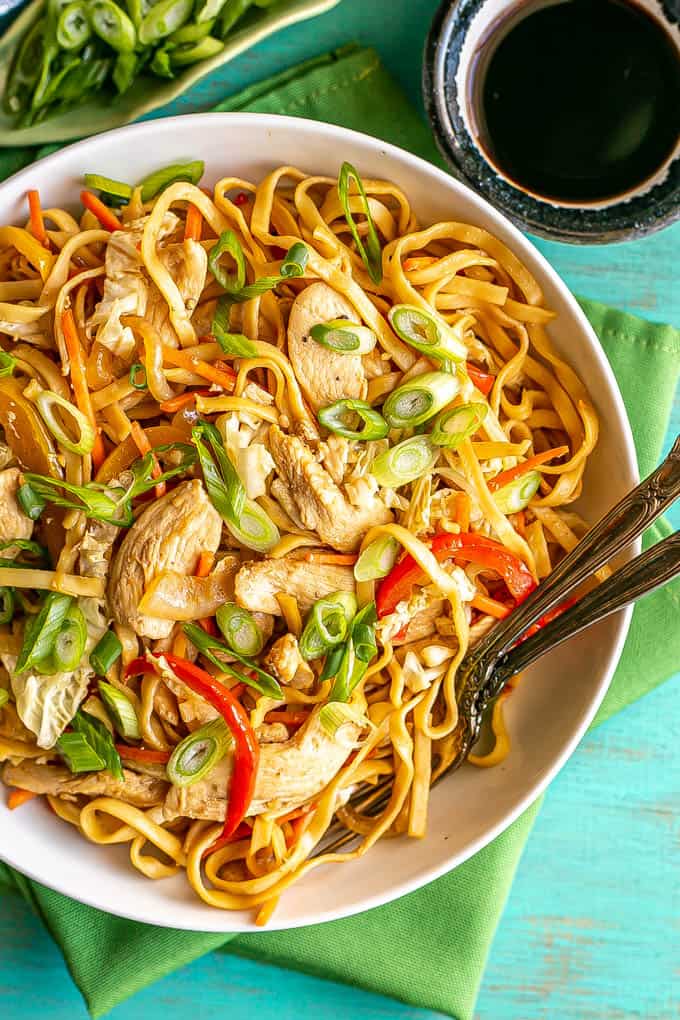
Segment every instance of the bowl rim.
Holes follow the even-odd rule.
[[[232,112],[213,112],[162,118],[125,126],[69,145],[18,171],[0,184],[0,197],[10,184],[15,187],[38,171],[49,179],[50,171],[59,171],[59,163],[79,150],[89,155],[100,145],[107,149],[111,142],[132,142],[136,137],[167,134],[174,137],[177,147],[181,147],[183,126],[196,123],[208,132],[228,123],[232,129],[256,125],[266,136],[267,124],[301,135],[322,133],[332,142],[340,143],[346,139],[368,147],[378,159],[383,152],[417,173],[433,174],[444,189],[457,191],[461,199],[470,205],[470,215],[480,214],[495,228],[500,225],[511,234],[513,251],[521,257],[528,252],[544,277],[555,286],[565,307],[575,316],[606,379],[621,433],[623,468],[632,479],[639,480],[634,442],[627,414],[616,378],[593,328],[573,295],[545,257],[511,220],[468,186],[427,161],[397,146],[361,132],[308,119],[275,114]],[[277,923],[275,915],[266,931],[290,930],[355,915],[397,899],[424,886],[455,869],[495,839],[538,799],[575,750],[595,715],[609,687],[626,638],[633,609],[628,607],[616,615],[617,627],[608,658],[590,702],[579,723],[547,769],[532,780],[526,793],[499,820],[463,849],[453,853],[441,863],[419,870],[417,875],[391,886],[387,895],[380,892],[362,898],[361,905],[319,909],[315,915],[302,917],[291,922]],[[195,926],[172,919],[172,901],[168,901],[168,915],[150,917],[132,905],[120,906],[107,901],[103,893],[82,894],[76,876],[44,873],[39,868],[25,867],[0,840],[0,860],[48,888],[103,911],[132,921],[185,930],[224,933],[263,932],[252,924],[228,924],[231,913],[206,906],[205,923]],[[640,541],[630,547],[631,554],[640,550]],[[7,808],[0,803],[0,819]],[[305,163],[301,149],[300,162]]]

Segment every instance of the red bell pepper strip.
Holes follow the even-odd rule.
[[[499,543],[484,536],[468,532],[456,534],[444,532],[429,541],[430,549],[439,562],[454,557],[480,565],[496,572],[503,578],[510,592],[517,602],[523,601],[535,587],[535,581],[526,565]],[[426,575],[410,554],[402,558],[383,580],[378,588],[376,602],[377,614],[380,619],[396,610],[398,603],[409,600],[414,585],[426,583]]]
[[[495,376],[480,369],[467,361],[466,366],[468,376],[476,387],[484,396],[488,396],[495,382]]]
[[[164,657],[176,676],[194,692],[206,700],[222,715],[234,738],[235,747],[233,772],[228,793],[227,811],[223,833],[224,838],[233,836],[246,814],[253,795],[259,759],[259,745],[245,710],[228,688],[213,678],[209,673],[186,660],[170,653],[154,653],[156,658]],[[126,677],[139,673],[157,672],[149,661],[142,657],[132,661],[126,670]]]

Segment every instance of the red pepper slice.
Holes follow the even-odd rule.
[[[467,532],[455,534],[445,532],[435,536],[428,543],[432,552],[439,562],[453,557],[475,563],[497,572],[504,580],[510,592],[517,602],[523,601],[536,586],[532,575],[524,563],[501,544],[484,536]],[[414,585],[424,583],[427,577],[410,554],[402,558],[383,580],[378,588],[376,601],[377,615],[381,618],[395,611],[398,604],[409,599]]]
[[[120,744],[115,744],[116,749],[121,757],[134,761],[150,763],[167,764],[171,756],[169,751],[145,748]]]
[[[495,376],[480,369],[467,361],[466,366],[468,376],[476,387],[484,396],[488,396],[495,382]]]
[[[217,681],[208,673],[187,660],[170,653],[153,653],[158,658],[163,657],[178,678],[197,694],[205,699],[222,715],[234,738],[235,746],[233,771],[230,783],[223,837],[227,838],[233,836],[245,816],[253,795],[259,758],[259,745],[245,710],[227,687]],[[157,672],[147,659],[139,658],[132,661],[126,669],[126,677],[140,673]]]

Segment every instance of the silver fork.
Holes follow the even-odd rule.
[[[680,532],[675,533],[625,564],[603,582],[530,637],[517,643],[529,627],[561,603],[588,578],[644,532],[680,495],[680,434],[669,454],[659,467],[616,505],[588,532],[574,549],[511,615],[496,625],[463,659],[458,674],[459,721],[456,731],[456,754],[437,780],[461,766],[478,738],[483,715],[490,702],[499,694],[509,679],[564,641],[669,582],[680,573]],[[388,778],[371,787],[362,786],[348,802],[354,809],[369,815],[377,815],[388,804],[393,779]],[[317,854],[335,851],[361,837],[336,822],[328,831],[319,846]]]

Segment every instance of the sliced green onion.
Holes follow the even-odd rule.
[[[328,736],[335,739],[342,727],[351,724],[364,727],[368,724],[365,717],[354,707],[342,702],[330,702],[322,707],[319,713],[319,723],[321,727]]]
[[[303,659],[308,660],[320,658],[332,648],[344,641],[347,635],[350,622],[356,611],[356,599],[353,594],[341,590],[318,600],[313,606],[299,642],[299,650]]]
[[[159,484],[187,471],[198,459],[195,447],[191,444],[179,442],[161,445],[134,461],[129,470],[133,478],[133,483],[126,493],[128,501],[145,493]],[[181,461],[173,467],[165,470],[158,474],[154,474],[158,461],[158,455],[163,454],[170,451],[181,453]]]
[[[92,189],[117,198],[126,199],[132,198],[133,188],[128,184],[97,174],[87,172],[84,176],[84,182],[88,188]]]
[[[246,261],[242,246],[236,234],[231,230],[227,230],[222,233],[210,252],[208,258],[208,267],[215,278],[222,288],[231,295],[243,289],[246,282]],[[220,264],[220,257],[225,253],[231,256],[236,269],[231,273],[226,271],[224,266]]]
[[[55,642],[51,652],[47,658],[39,661],[39,671],[51,674],[61,672],[69,672],[75,670],[81,662],[84,652],[87,639],[87,626],[82,610],[76,605],[72,605],[56,636]]]
[[[263,277],[237,291],[232,293],[231,300],[236,303],[241,303],[263,294],[273,289],[279,284],[289,279],[296,278],[303,276],[309,257],[309,250],[303,242],[296,242],[289,250],[280,267],[280,275],[275,277]]]
[[[58,20],[56,34],[58,45],[65,50],[75,50],[81,48],[91,35],[91,28],[88,17],[87,8],[84,0],[74,0],[76,1],[67,5],[61,13]]]
[[[122,653],[122,645],[118,637],[114,631],[108,630],[100,639],[90,653],[89,657],[90,665],[98,675],[105,676]]]
[[[170,61],[172,67],[185,67],[203,60],[207,60],[216,55],[224,49],[224,42],[212,36],[208,35],[199,41],[192,43],[188,43],[173,47],[170,53]]]
[[[233,742],[233,738],[223,718],[217,718],[196,730],[183,739],[176,747],[166,767],[168,779],[176,787],[182,788],[190,786],[199,781],[225,757]]]
[[[89,454],[93,448],[96,436],[95,429],[87,418],[74,404],[52,391],[43,390],[35,396],[35,403],[48,429],[60,445],[66,449],[81,456]],[[55,407],[60,408],[65,414],[71,418],[77,429],[77,437],[75,438],[68,434],[62,422],[58,420],[57,413]]]
[[[400,386],[389,395],[383,404],[382,413],[391,427],[399,428],[414,427],[428,420],[450,403],[459,391],[460,383],[458,377],[447,372],[437,371],[417,376]]]
[[[4,351],[0,350],[0,378],[11,376],[13,373],[17,363],[16,359]]]
[[[348,162],[343,162],[338,179],[338,194],[343,211],[358,251],[368,271],[371,280],[378,285],[382,279],[382,255],[380,243],[373,219],[370,211],[369,202],[361,179],[356,169]],[[354,179],[362,206],[362,210],[366,218],[367,235],[365,244],[362,239],[351,211],[350,181]]]
[[[231,526],[239,527],[246,503],[246,490],[224,447],[220,433],[213,424],[202,423],[192,428],[192,438],[197,450],[207,490],[212,502],[226,523]]]
[[[464,439],[472,435],[477,431],[484,420],[488,411],[488,405],[480,402],[460,406],[445,412],[436,419],[430,438],[435,445],[452,449],[457,448]]]
[[[70,509],[82,510],[89,517],[122,527],[129,527],[134,521],[131,507],[123,489],[105,487],[94,482],[84,486],[73,485],[62,480],[30,473],[24,473],[25,485],[19,489],[18,498],[27,513],[26,505],[35,513],[38,504],[34,502],[34,495],[42,500],[42,509],[47,502]],[[31,488],[31,495],[25,495],[22,502],[22,491],[27,485]],[[119,492],[122,496],[120,501],[113,500],[111,493]],[[62,490],[69,495],[63,495]]]
[[[139,29],[139,40],[145,46],[153,44],[177,31],[191,18],[194,0],[161,0],[154,4],[142,20]],[[147,198],[143,197],[143,201],[147,201],[155,195],[162,188],[173,181],[169,180],[154,191]],[[172,177],[174,180],[187,178]]]
[[[223,672],[231,674],[246,685],[251,687],[259,693],[279,700],[282,695],[281,687],[274,677],[260,668],[252,661],[244,657],[222,642],[208,634],[198,625],[191,623],[185,623],[182,629],[185,634],[203,656],[215,665]],[[232,665],[216,654],[217,653],[234,658],[246,667],[249,673],[254,673],[255,677],[239,671]]]
[[[10,698],[9,691],[4,688],[0,688],[0,710],[8,703]]]
[[[14,590],[10,587],[4,586],[0,588],[0,624],[9,624],[13,618],[15,606]]]
[[[366,672],[369,663],[377,652],[375,629],[377,618],[375,603],[371,602],[356,614],[352,622],[349,640],[345,644],[343,657],[338,666],[329,701],[347,701]]]
[[[134,52],[130,53],[118,53],[112,75],[112,79],[118,94],[124,94],[131,86],[137,73],[141,66],[141,61]]]
[[[23,511],[30,519],[34,521],[38,520],[46,506],[46,502],[28,483],[24,483],[19,488],[17,492],[17,499]]]
[[[88,10],[90,23],[93,31],[97,35],[117,52],[133,52],[136,42],[136,31],[133,23],[125,11],[111,0],[89,0]]]
[[[381,439],[387,436],[389,432],[389,425],[382,416],[366,401],[348,398],[343,398],[326,407],[320,409],[317,415],[319,422],[330,431],[348,439],[367,441]],[[364,427],[358,430],[351,428],[353,424],[357,423],[357,417]]]
[[[524,509],[539,489],[541,478],[540,471],[530,471],[497,490],[493,495],[494,502],[502,514],[516,513]]]
[[[99,680],[98,685],[100,695],[113,724],[118,733],[123,737],[129,740],[141,740],[141,732],[135,707],[127,695],[111,684],[104,680]]]
[[[211,332],[225,353],[246,358],[255,357],[257,353],[254,343],[247,337],[242,334],[234,333],[229,330],[230,309],[233,302],[230,297],[224,296],[218,301],[212,323]]]
[[[209,35],[214,24],[214,20],[203,20],[199,17],[195,22],[187,24],[167,38],[165,45],[169,48],[199,41]]]
[[[466,360],[467,350],[447,323],[439,316],[420,307],[404,304],[399,304],[392,307],[388,314],[389,321],[397,334],[403,341],[429,357],[445,361],[461,362]]]
[[[203,161],[199,160],[181,164],[174,164],[156,171],[145,178],[140,184],[142,201],[147,203],[170,185],[179,181],[185,181],[197,185],[204,173],[205,165]],[[159,7],[163,6],[162,2],[151,9],[148,17],[152,17]],[[189,7],[191,7],[191,0],[189,0]]]
[[[57,741],[57,748],[66,762],[71,772],[75,774],[83,772],[102,771],[106,766],[104,759],[100,757],[88,741],[84,734],[77,732],[66,732],[61,735]]]
[[[433,468],[439,454],[438,449],[432,445],[428,437],[423,435],[417,435],[403,441],[377,457],[371,465],[370,472],[382,486],[397,488],[419,478]]]
[[[376,336],[369,328],[352,322],[348,320],[338,319],[315,325],[310,330],[311,337],[322,346],[337,353],[346,353],[365,354],[369,353],[374,349],[376,342]]]
[[[228,602],[219,607],[216,613],[216,621],[230,648],[243,656],[254,656],[260,653],[264,645],[264,637],[261,629],[250,612],[232,602]]]
[[[137,390],[148,390],[147,375],[145,367],[142,363],[138,362],[130,366],[129,375],[129,383]]]
[[[16,547],[21,551],[31,553],[32,555],[45,562],[49,561],[49,555],[46,548],[33,540],[13,538],[0,543],[0,552],[12,547]],[[7,565],[5,561],[1,561],[3,565]]]
[[[399,542],[391,535],[385,534],[380,536],[368,545],[360,555],[354,566],[354,578],[360,582],[374,580],[386,576],[394,565],[401,549]]]
[[[39,663],[45,663],[52,654],[58,634],[75,600],[70,596],[51,591],[45,598],[38,613],[26,622],[22,645],[15,667],[15,672],[19,673],[27,671]]]
[[[319,678],[321,682],[336,676],[345,652],[345,642],[330,649],[326,657],[322,671]]]
[[[207,22],[210,26],[221,12],[225,4],[225,0],[198,0],[194,12],[194,17],[198,27],[202,27]]]
[[[78,710],[71,723],[74,733],[63,733],[57,742],[57,747],[65,759],[72,772],[97,771],[107,768],[117,780],[123,781],[124,777],[120,756],[114,745],[112,735],[102,722],[83,710]]]
[[[226,521],[227,527],[236,540],[246,547],[262,553],[268,553],[281,539],[280,533],[276,525],[256,501],[247,498],[239,522],[237,526]]]

